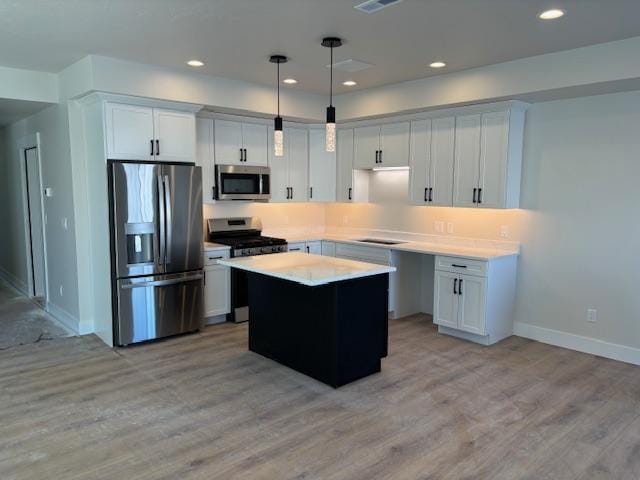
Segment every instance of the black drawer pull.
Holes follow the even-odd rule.
[[[220,256],[215,256],[217,257],[208,257],[209,261],[210,260],[222,259],[224,257]]]
[[[452,264],[452,267],[461,268],[465,268],[465,269],[469,267],[466,265]]]
[[[456,288],[458,280],[459,279],[454,279],[453,293],[456,294],[458,293]]]

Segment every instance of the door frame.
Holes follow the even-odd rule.
[[[32,265],[31,242],[31,232],[29,223],[30,219],[29,216],[30,212],[28,207],[29,203],[27,191],[26,151],[34,148],[38,149],[36,158],[39,177],[39,197],[41,209],[41,216],[40,221],[42,225],[43,239],[44,274],[45,296],[44,300],[46,305],[49,300],[48,263],[47,244],[47,234],[43,193],[42,166],[40,132],[28,135],[17,140],[18,155],[20,172],[20,185],[22,201],[22,205],[24,214],[23,219],[25,238],[25,251],[27,278],[27,291],[25,292],[29,298],[35,297],[33,289],[34,282]]]

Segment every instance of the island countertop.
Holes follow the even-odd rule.
[[[219,264],[247,271],[266,275],[299,283],[308,286],[318,286],[334,282],[358,278],[374,275],[395,272],[395,267],[338,258],[295,252],[286,252],[277,254],[235,258],[218,260]]]

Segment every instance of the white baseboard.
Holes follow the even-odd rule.
[[[637,365],[640,365],[640,349],[617,344],[547,328],[536,326],[530,324],[514,322],[514,334],[526,338],[561,347]]]
[[[48,302],[45,309],[49,313],[57,320],[68,330],[73,334],[77,336],[80,332],[78,330],[79,323],[77,319],[72,315],[65,310],[58,306],[50,302]]]
[[[1,266],[0,267],[0,277],[21,293],[28,297],[28,289],[26,283]]]

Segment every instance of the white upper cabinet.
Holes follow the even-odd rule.
[[[215,181],[213,147],[214,121],[209,118],[196,118],[196,165],[202,167],[203,203],[213,203],[214,199],[214,193]]]
[[[154,122],[154,135],[156,144],[155,155],[157,160],[164,161],[178,162],[183,161],[192,162],[195,158],[196,131],[194,114],[171,110],[154,108],[153,110]]]
[[[354,129],[339,129],[337,133],[337,177],[336,181],[337,197],[337,202],[352,202],[354,198],[353,193],[353,168],[354,140]]]
[[[453,206],[491,208],[515,208],[519,206],[524,120],[524,112],[518,108],[509,110],[457,117],[456,122],[454,196]]]
[[[106,123],[106,138],[107,158],[111,159],[132,160],[153,160],[155,150],[154,141],[153,108],[115,103],[107,103],[105,107]]]
[[[383,167],[390,167],[409,166],[409,148],[410,122],[399,122],[380,125],[354,128],[354,169],[369,169]]]
[[[105,106],[106,124],[106,139],[107,157],[111,159],[134,160],[150,160],[180,162],[195,162],[195,115],[191,113],[172,110],[107,102]]]
[[[280,157],[273,156],[273,130],[269,127],[269,148],[268,153],[271,176],[270,178],[271,202],[307,202],[308,180],[308,164],[309,160],[308,141],[308,130],[299,128],[284,128],[284,156]]]
[[[215,119],[215,162],[219,165],[245,165],[268,166],[268,129],[266,125],[218,119]]]
[[[325,146],[325,130],[313,128],[309,130],[309,200],[313,202],[332,202],[336,201],[336,152],[327,152]]]

